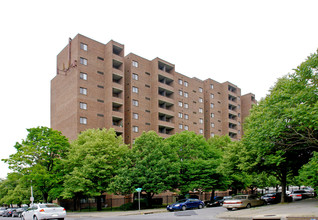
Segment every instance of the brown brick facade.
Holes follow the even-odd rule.
[[[175,65],[159,58],[148,60],[132,53],[124,56],[124,46],[114,41],[103,44],[79,34],[57,55],[57,74],[51,82],[51,127],[62,132],[67,137],[72,140],[76,138],[78,133],[89,128],[114,128],[118,135],[122,135],[126,143],[130,144],[145,131],[154,130],[161,136],[166,138],[173,134],[186,130],[193,131],[208,138],[214,135],[229,135],[234,139],[240,139],[242,135],[242,122],[248,114],[252,104],[256,103],[254,94],[241,95],[241,89],[229,82],[220,83],[210,79],[202,80],[195,78],[190,78],[175,71]]]

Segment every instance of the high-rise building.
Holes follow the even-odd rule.
[[[197,78],[191,78],[175,71],[175,65],[159,58],[148,60],[132,53],[124,56],[124,45],[113,41],[103,44],[79,34],[74,39],[70,39],[68,45],[57,55],[57,74],[51,82],[51,127],[60,131],[71,140],[75,139],[80,132],[90,128],[114,128],[117,134],[123,136],[125,143],[130,144],[144,131],[154,130],[161,136],[166,138],[173,134],[186,130],[193,131],[208,138],[215,135],[228,135],[233,139],[240,139],[242,135],[242,123],[252,105],[256,103],[254,94],[241,95],[241,89],[229,82],[220,83],[211,79],[201,80]]]

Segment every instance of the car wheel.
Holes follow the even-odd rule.
[[[221,206],[223,206],[223,203],[221,202],[218,204]]]
[[[38,220],[37,216],[33,216],[33,220]]]
[[[228,211],[232,211],[232,208],[227,208]]]
[[[202,209],[203,207],[200,203],[198,207],[200,209]]]
[[[182,206],[181,210],[182,208],[182,211],[184,211],[186,210],[186,206]]]
[[[249,202],[246,207],[247,208],[251,208],[251,204]]]

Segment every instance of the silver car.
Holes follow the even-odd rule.
[[[253,206],[258,206],[266,204],[264,203],[266,202],[262,200],[255,195],[238,195],[229,200],[225,200],[223,203],[223,207],[228,209],[229,210],[243,208],[249,208]]]
[[[58,219],[63,220],[66,216],[66,210],[62,207],[56,204],[52,203],[46,203],[40,204],[42,203],[38,204],[34,204],[24,212],[23,211],[22,216],[23,220],[33,220],[52,219]]]

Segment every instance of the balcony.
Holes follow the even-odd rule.
[[[118,56],[123,57],[124,56],[124,52],[123,48],[119,47],[115,45],[113,45],[113,54],[117,55]]]
[[[236,94],[237,90],[236,88],[230,85],[228,85],[228,91],[232,92],[232,93]]]
[[[162,100],[159,100],[158,103],[158,107],[160,108],[159,111],[165,113],[165,112],[161,110],[164,110],[173,111],[174,109],[173,110],[174,105],[172,103],[166,102]]]
[[[237,101],[237,98],[235,96],[229,95],[228,96],[228,100],[234,103],[238,102]]]
[[[123,111],[123,104],[114,102],[112,102],[112,108],[113,112],[115,112],[122,113]]]
[[[112,88],[112,96],[116,98],[122,99],[123,97],[123,91],[120,89],[116,88]]]
[[[164,72],[169,73],[171,74],[173,71],[174,67],[159,61],[158,64],[158,69]]]
[[[113,59],[113,68],[119,70],[119,71],[123,71],[123,66],[124,66],[122,62],[117,60]]]
[[[173,96],[174,92],[160,87],[158,89],[158,94],[164,97],[166,97],[172,99],[173,99]]]
[[[116,127],[123,127],[123,119],[118,117],[114,117],[113,115],[112,120],[112,125]]]
[[[236,112],[237,107],[235,105],[229,104],[229,105],[228,109],[232,111]]]
[[[159,74],[158,77],[158,82],[160,82],[161,83],[172,87],[173,85],[173,79],[171,79],[162,75]]]
[[[158,130],[159,134],[172,135],[174,130],[174,128],[170,127],[163,126],[159,125]]]
[[[123,76],[116,74],[113,73],[112,75],[112,79],[113,83],[115,83],[121,85],[123,84]]]
[[[229,132],[229,136],[234,139],[238,138],[237,137],[237,133],[231,132]]]
[[[237,124],[231,123],[229,123],[229,128],[232,129],[237,129]]]

